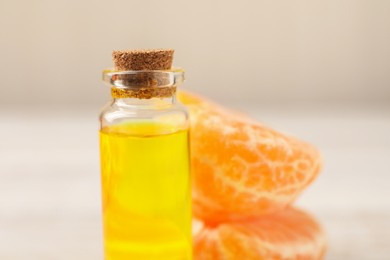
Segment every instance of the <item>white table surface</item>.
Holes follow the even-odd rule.
[[[98,110],[56,108],[46,109],[0,108],[0,259],[4,260],[35,259],[39,260],[54,259],[90,260],[102,259],[102,241],[100,211],[100,185],[98,147],[97,116]],[[241,108],[263,122],[277,129],[283,130],[317,145],[324,155],[325,167],[320,177],[303,194],[296,204],[317,216],[327,231],[329,242],[328,259],[390,259],[390,108],[304,107],[287,107],[279,108],[263,106],[241,106]]]

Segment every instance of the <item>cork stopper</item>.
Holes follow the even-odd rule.
[[[115,67],[115,69],[120,71],[135,70],[167,70],[171,69],[173,59],[174,49],[151,49],[149,50],[115,50],[112,52],[112,56]]]
[[[112,52],[112,56],[115,67],[114,75],[111,75],[110,82],[114,83],[111,89],[112,98],[134,98],[143,99],[171,97],[176,93],[176,77],[172,83],[172,76],[174,72],[171,70],[174,51],[173,49],[151,49],[149,50],[116,50]],[[116,82],[127,87],[117,87]]]

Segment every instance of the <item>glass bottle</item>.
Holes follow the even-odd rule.
[[[100,115],[100,140],[103,220],[105,259],[115,260],[124,259],[173,259],[192,259],[191,222],[191,198],[189,148],[189,122],[187,109],[176,101],[176,87],[185,79],[183,70],[151,71],[116,71],[104,70],[102,79],[110,86],[113,99],[103,110]]]

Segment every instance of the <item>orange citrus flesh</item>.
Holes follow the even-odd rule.
[[[315,178],[319,172],[321,165],[320,153],[311,145],[292,137],[280,133],[257,122],[243,115],[230,111],[199,96],[185,92],[179,92],[179,99],[190,109],[191,125],[190,131],[193,196],[193,214],[208,224],[219,223],[225,221],[240,220],[279,211],[294,201],[297,197]]]
[[[282,211],[269,215],[265,215],[242,222],[238,221],[236,222],[224,223],[213,226],[203,226],[194,237],[194,260],[277,260],[286,259],[309,260],[316,260],[323,259],[326,247],[325,236],[321,227],[315,220],[315,219],[303,211],[291,208],[287,208]]]

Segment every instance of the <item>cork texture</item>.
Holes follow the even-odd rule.
[[[176,92],[176,87],[172,87],[152,88],[141,88],[136,90],[130,89],[121,89],[113,87],[112,89],[111,87],[111,94],[113,98],[136,98],[141,99],[160,98],[164,98],[173,96]]]
[[[125,74],[121,75],[115,75],[111,78],[115,81],[120,80],[124,85],[134,87],[160,87],[169,84],[170,80],[169,75],[161,73],[151,71],[143,72],[145,71],[140,71],[135,74],[131,74],[129,75]]]
[[[112,56],[115,67],[115,69],[120,71],[133,70],[167,70],[171,69],[172,65],[174,50],[172,49],[151,49],[149,50],[115,50],[112,52]]]

